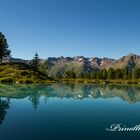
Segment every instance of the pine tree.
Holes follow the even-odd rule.
[[[90,78],[92,79],[96,79],[96,72],[94,71],[93,70],[90,74]]]
[[[107,70],[105,69],[103,69],[102,72],[103,79],[107,79]]]
[[[128,72],[129,72],[127,67],[126,67],[122,69],[122,73],[123,79],[126,79],[124,80],[128,79]]]
[[[7,43],[7,41],[4,35],[0,32],[0,63],[2,63],[3,58],[9,57],[11,52],[12,51],[8,50],[8,46],[9,47]]]
[[[31,60],[31,66],[33,69],[38,70],[39,68],[39,57],[36,51],[34,58]]]
[[[115,79],[121,79],[122,77],[121,69],[118,68],[114,71],[116,71],[115,74]]]
[[[139,79],[140,77],[140,68],[136,68],[136,66],[132,71],[132,79]]]
[[[113,68],[109,68],[107,76],[108,79],[114,79],[115,76]]]

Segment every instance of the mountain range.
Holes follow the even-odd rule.
[[[55,57],[50,57],[47,59],[40,59],[40,64],[41,66],[48,75],[48,76],[53,77],[62,76],[64,75],[66,71],[73,70],[76,74],[77,76],[81,74],[82,73],[87,73],[93,71],[97,71],[103,69],[107,69],[112,68],[116,69],[117,68],[122,68],[126,67],[131,70],[132,69],[135,67],[140,67],[140,56],[135,54],[129,54],[125,56],[124,56],[119,59],[105,58],[91,57],[93,58],[87,58],[83,56],[68,57],[64,57],[62,56],[57,58]],[[10,57],[12,58],[5,59],[4,62],[16,62],[29,63],[30,61],[31,60],[26,60]]]

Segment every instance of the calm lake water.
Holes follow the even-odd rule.
[[[117,131],[108,131],[105,129],[110,128],[111,124],[121,123],[122,126],[133,127],[140,124],[140,88],[136,87],[132,87],[121,85],[102,85],[102,86],[90,84],[89,85],[83,84],[53,84],[49,85],[0,85],[0,140],[70,140],[94,140],[102,138],[106,139],[117,139],[121,138],[132,139],[140,139],[140,131],[133,131],[129,132],[125,131],[121,132]]]

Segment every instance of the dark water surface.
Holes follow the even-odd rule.
[[[140,131],[130,131],[132,132],[124,131],[108,131],[105,129],[110,128],[110,125],[119,123],[122,126],[133,127],[140,124],[140,88],[136,87],[132,87],[121,85],[104,85],[100,86],[98,85],[72,84],[53,84],[51,85],[0,85],[0,140],[70,140],[79,140],[118,139],[122,138],[127,139],[140,139]]]

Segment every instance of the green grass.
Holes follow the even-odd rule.
[[[26,64],[22,63],[4,63],[0,65],[0,83],[48,83],[53,82],[53,80],[49,78],[44,74],[38,71],[33,70],[31,67]]]
[[[88,83],[103,84],[111,83],[114,84],[127,84],[132,85],[130,84],[135,85],[140,85],[140,79],[127,80],[117,79],[119,80],[114,79],[116,80],[108,80],[94,79],[84,79],[86,78],[78,79],[70,79],[64,78],[66,79],[62,79],[58,81],[64,82],[75,83],[75,82],[80,83],[86,83],[84,84]]]
[[[29,65],[22,63],[2,63],[4,64],[0,64],[0,83],[18,83],[16,84],[25,83],[51,83],[58,82],[75,83],[87,83],[104,84],[108,83],[115,84],[121,84],[136,85],[140,85],[140,79],[132,80],[120,80],[122,79],[114,80],[109,80],[91,79],[80,78],[74,79],[66,78],[54,80],[48,77],[44,74],[41,72],[33,70]]]

